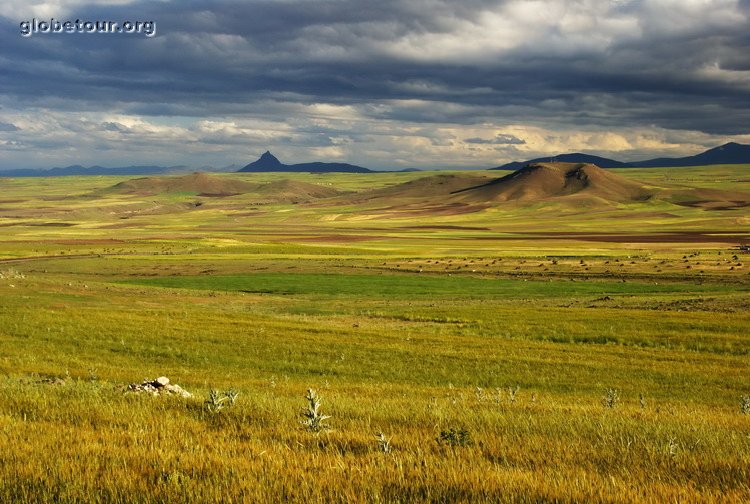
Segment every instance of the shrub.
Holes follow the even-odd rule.
[[[463,447],[472,445],[473,441],[470,432],[464,428],[454,428],[452,427],[446,430],[442,430],[436,440],[438,444],[454,447],[459,446]]]
[[[386,437],[382,431],[378,431],[375,435],[378,444],[379,450],[384,453],[390,453],[392,450],[390,443],[390,439]]]
[[[221,393],[215,389],[211,389],[209,392],[209,396],[205,403],[206,409],[213,413],[217,413],[226,407],[234,405],[239,394],[235,389],[230,389]]]
[[[508,387],[508,391],[509,401],[512,405],[515,401],[516,397],[520,389],[520,386],[516,385],[515,387]]]
[[[750,414],[750,395],[746,395],[741,397],[740,404],[740,409],[741,413],[746,414]]]
[[[602,399],[602,404],[607,408],[615,408],[619,402],[620,399],[618,390],[613,388],[608,388],[605,392],[605,394]]]
[[[323,423],[331,416],[323,415],[320,411],[321,400],[316,391],[312,389],[308,389],[305,398],[308,402],[307,407],[303,409],[301,414],[304,419],[300,422],[310,430],[314,432],[318,432],[329,428]]]

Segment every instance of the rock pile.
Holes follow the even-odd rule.
[[[192,397],[192,394],[183,389],[178,385],[174,384],[170,384],[170,380],[166,377],[162,376],[154,380],[145,379],[142,383],[133,383],[127,386],[127,392],[144,393],[148,393],[156,396],[164,394],[169,395],[175,395],[186,398]]]
[[[25,279],[25,276],[23,274],[12,268],[4,271],[0,271],[0,279]]]

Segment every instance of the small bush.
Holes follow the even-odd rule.
[[[740,404],[740,412],[744,414],[750,414],[750,395],[746,395],[741,397]]]
[[[390,443],[390,439],[386,437],[382,431],[378,431],[375,435],[378,444],[379,450],[384,453],[390,453],[392,450]]]
[[[619,393],[617,389],[612,388],[608,388],[605,392],[605,394],[602,399],[602,404],[607,408],[615,408],[620,400]]]
[[[209,397],[204,403],[207,410],[213,413],[217,413],[226,407],[234,405],[239,394],[235,389],[230,389],[221,393],[215,389],[211,389],[209,392]]]
[[[463,428],[454,428],[452,427],[446,430],[442,430],[436,440],[438,444],[454,447],[459,446],[463,447],[472,445],[473,441],[470,432]]]
[[[508,387],[508,391],[509,401],[512,405],[515,401],[518,393],[520,389],[520,386],[516,385],[515,387]]]
[[[670,457],[676,457],[678,453],[678,444],[676,439],[674,438],[669,438],[667,446],[667,453],[668,453]]]
[[[308,403],[307,407],[303,409],[301,414],[304,419],[300,422],[311,431],[316,432],[327,429],[329,427],[323,423],[331,416],[321,414],[320,410],[321,400],[316,391],[312,389],[308,389],[305,398]]]

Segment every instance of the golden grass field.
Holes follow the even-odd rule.
[[[726,502],[750,502],[750,258],[736,247],[750,242],[749,165],[689,168],[610,170],[642,189],[591,193],[501,201],[513,188],[489,197],[486,183],[506,173],[478,172],[371,174],[232,174],[132,181],[129,177],[0,178],[0,502]],[[189,398],[128,393],[127,385],[164,375],[194,395]],[[318,391],[327,428],[314,431],[302,424],[308,388]],[[236,403],[217,409],[206,404],[211,389],[238,392]],[[657,196],[639,201],[608,197],[645,191]]]

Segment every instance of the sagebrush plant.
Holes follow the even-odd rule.
[[[671,457],[675,457],[677,456],[678,448],[678,444],[676,438],[672,437],[671,436],[668,440],[667,448],[667,452]]]
[[[503,393],[502,389],[498,387],[498,388],[495,389],[494,400],[497,405],[501,404],[503,400]]]
[[[320,412],[321,398],[314,389],[308,389],[305,398],[308,404],[302,411],[301,415],[304,417],[301,423],[303,425],[311,431],[316,432],[329,429],[324,423],[327,419],[332,418],[328,415],[325,415]]]
[[[481,387],[477,386],[475,389],[475,395],[478,402],[482,402],[486,399],[486,395],[484,391]]]
[[[607,388],[604,395],[602,398],[602,404],[607,408],[615,408],[619,402],[620,398],[618,390],[613,388]]]
[[[508,387],[508,388],[509,401],[512,405],[515,401],[518,393],[520,389],[520,388],[519,384],[514,387]]]
[[[745,395],[741,397],[740,402],[740,412],[744,414],[750,414],[750,395]]]
[[[441,431],[436,440],[438,444],[454,447],[464,447],[473,445],[473,440],[470,431],[464,428],[458,428],[453,427]]]
[[[213,413],[217,413],[226,407],[235,405],[239,392],[232,388],[224,392],[220,392],[215,389],[210,389],[208,397],[204,404],[205,404],[207,410]]]
[[[379,450],[384,453],[390,453],[392,450],[390,443],[390,438],[387,438],[382,431],[378,431],[375,435],[378,444]]]

